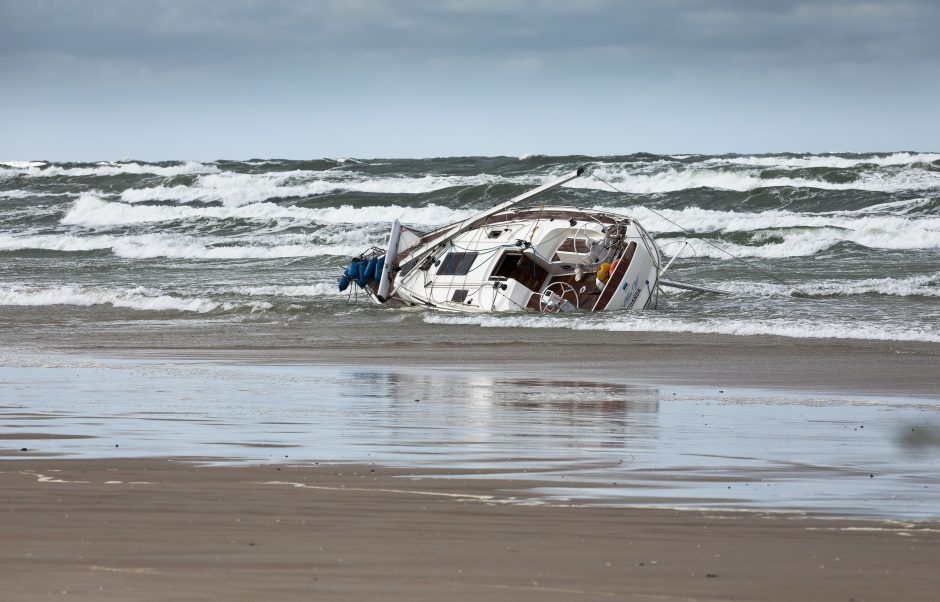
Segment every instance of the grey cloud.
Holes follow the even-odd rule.
[[[248,157],[269,153],[305,155],[315,143],[325,155],[552,152],[711,151],[927,148],[940,137],[936,120],[923,117],[940,99],[940,3],[926,0],[875,1],[687,0],[0,0],[0,130],[0,152],[16,159],[76,147],[86,156],[145,156],[204,156],[230,155],[237,144]]]
[[[116,0],[46,0],[38,2],[8,0],[3,4],[0,49],[3,54],[56,53],[91,58],[118,56],[140,60],[226,61],[261,55],[333,56],[342,53],[385,52],[462,58],[524,52],[558,53],[621,50],[644,50],[642,55],[692,63],[773,56],[781,60],[849,61],[903,60],[915,63],[934,60],[940,50],[940,10],[934,2],[794,2],[734,0],[667,0],[659,2],[511,0],[495,1],[452,0],[443,2],[409,0],[397,2],[370,0],[303,2],[279,0],[125,2]]]

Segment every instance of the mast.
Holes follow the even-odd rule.
[[[425,255],[444,241],[457,236],[467,230],[471,230],[488,218],[504,211],[518,204],[536,197],[547,191],[562,185],[584,174],[586,169],[583,165],[575,170],[549,182],[515,197],[490,209],[470,217],[452,226],[414,251],[411,255],[412,259],[408,263],[414,263],[423,259]]]

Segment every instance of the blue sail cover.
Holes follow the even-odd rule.
[[[360,274],[357,283],[360,287],[364,288],[369,282],[375,281],[375,267],[377,263],[377,259],[372,258],[365,264],[365,268],[360,270]]]

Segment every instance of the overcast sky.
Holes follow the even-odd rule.
[[[266,157],[414,157],[468,155],[671,153],[940,150],[940,3],[935,0],[881,2],[754,0],[310,0],[0,0],[0,160],[204,159]]]

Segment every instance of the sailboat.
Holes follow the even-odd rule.
[[[655,240],[634,218],[609,211],[564,206],[550,207],[533,202],[541,195],[587,173],[582,167],[468,218],[425,233],[393,221],[386,248],[372,247],[353,259],[339,278],[339,290],[358,286],[374,303],[425,307],[450,312],[479,313],[520,311],[550,313],[585,311],[637,310],[656,307],[662,285],[705,292],[722,292],[662,279],[672,262],[663,265],[663,255]]]

